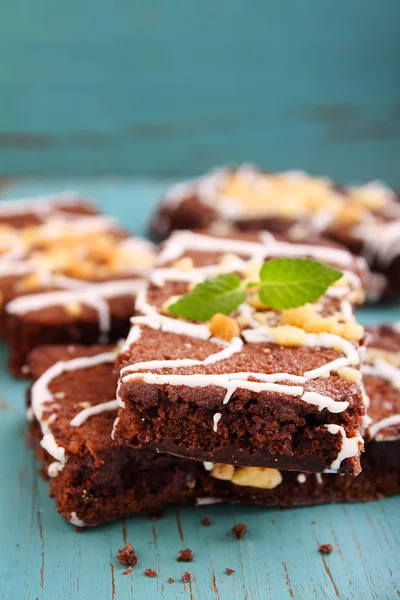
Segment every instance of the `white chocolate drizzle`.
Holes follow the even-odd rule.
[[[338,432],[341,436],[341,449],[337,457],[330,466],[330,468],[325,470],[326,473],[335,473],[339,471],[343,460],[354,457],[359,455],[360,451],[363,447],[363,438],[358,434],[352,437],[347,437],[345,429],[342,426],[334,424],[327,424],[325,426],[329,433],[337,436]]]
[[[113,362],[116,356],[116,351],[111,351],[88,357],[80,357],[72,359],[68,361],[59,361],[46,370],[34,383],[31,390],[31,405],[34,416],[40,425],[43,436],[40,445],[56,460],[50,464],[48,470],[49,476],[53,477],[57,476],[62,469],[67,460],[64,448],[58,445],[50,427],[56,416],[53,412],[48,419],[44,419],[43,414],[51,409],[48,405],[53,399],[53,395],[49,389],[50,383],[64,373],[95,366],[106,363]],[[83,413],[86,411],[82,411],[78,415]]]
[[[117,400],[113,400],[106,402],[89,407],[84,409],[77,414],[70,422],[70,426],[75,427],[80,427],[89,417],[100,414],[107,411],[112,411],[117,410],[118,406]]]
[[[124,279],[89,285],[75,290],[47,292],[38,294],[31,294],[19,297],[8,303],[5,310],[10,314],[15,314],[19,315],[37,311],[53,306],[62,306],[71,302],[81,303],[90,307],[98,312],[100,333],[102,334],[108,334],[110,327],[110,311],[109,306],[106,300],[125,295],[130,295],[135,296],[138,290],[144,286],[143,281],[139,280],[128,280]],[[103,335],[102,340],[105,339]]]
[[[218,412],[214,414],[213,419],[213,428],[214,432],[217,432],[218,426],[218,424],[222,416],[223,415],[219,412]]]

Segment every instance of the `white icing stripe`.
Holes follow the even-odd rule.
[[[400,425],[400,414],[396,414],[398,415],[393,415],[383,419],[379,422],[375,423],[370,427],[369,432],[372,439],[375,438],[379,431],[386,428],[398,425]],[[398,439],[399,436],[394,437],[390,439]]]
[[[188,359],[164,360],[157,360],[141,362],[126,366],[120,371],[120,375],[124,376],[127,372],[152,369],[176,368],[197,366],[213,364],[219,361],[228,359],[234,354],[241,351],[243,347],[243,343],[240,338],[236,337],[230,343],[227,347],[220,351],[207,357],[204,361]]]
[[[347,365],[349,361],[346,357],[341,357],[323,365],[321,367],[305,372],[305,376],[309,379],[315,379],[330,373],[330,372],[339,368]]]
[[[6,311],[10,314],[16,314],[20,315],[36,311],[53,306],[61,306],[73,302],[81,303],[95,309],[98,313],[99,317],[99,326],[102,333],[107,333],[110,328],[110,311],[106,299],[126,295],[130,295],[134,296],[143,285],[142,280],[118,280],[97,284],[93,284],[76,290],[58,291],[22,296],[13,300],[6,305]]]
[[[0,205],[0,217],[15,216],[27,213],[35,214],[40,217],[48,214],[58,208],[59,204],[67,206],[80,206],[82,203],[82,197],[78,196],[75,192],[69,191],[56,194],[39,196],[31,198],[12,199],[6,200],[1,200]]]
[[[211,333],[207,325],[201,325],[167,317],[156,314],[151,316],[139,317],[134,317],[131,319],[131,323],[145,325],[153,329],[165,332],[174,333],[178,335],[184,335],[205,340],[209,339],[211,337]]]
[[[77,414],[70,422],[70,426],[74,427],[78,427],[82,425],[89,417],[103,413],[103,412],[116,410],[118,408],[118,404],[117,400],[114,400],[95,405],[84,409]]]
[[[223,415],[219,412],[218,412],[214,414],[213,419],[213,428],[214,432],[217,432],[218,426],[218,424],[222,416]]]
[[[309,257],[334,263],[343,266],[350,266],[354,264],[354,258],[348,251],[331,247],[281,242],[271,238],[270,234],[266,237],[263,232],[259,235],[261,242],[257,242],[225,238],[218,238],[186,231],[179,231],[172,234],[158,258],[157,265],[174,260],[188,250],[194,250],[206,252],[232,253],[261,260],[274,257]]]
[[[303,346],[318,348],[318,347],[327,348],[333,348],[342,351],[345,355],[349,364],[355,365],[359,364],[359,354],[353,345],[343,338],[337,335],[328,333],[321,333],[315,334],[311,333],[307,333],[302,344]],[[255,330],[243,330],[242,335],[248,343],[276,343],[273,335],[268,327],[261,327]],[[328,371],[330,363],[324,367],[328,367]]]
[[[118,418],[120,417],[116,417],[116,418],[114,421],[112,430],[111,434],[111,438],[114,442],[115,438],[115,435],[118,424],[120,419]],[[117,403],[117,408],[118,406],[118,401],[116,401]]]
[[[70,523],[77,527],[82,527],[86,526],[86,523],[84,521],[77,517],[77,513],[76,512],[72,512],[70,518]]]
[[[150,282],[161,288],[167,281],[194,283],[199,283],[205,280],[205,279],[214,277],[220,274],[236,272],[243,272],[248,265],[248,262],[238,258],[234,260],[229,260],[223,263],[202,267],[192,268],[186,271],[176,268],[158,268],[153,270],[150,276]]]
[[[395,389],[400,390],[400,369],[385,360],[381,358],[376,358],[373,365],[368,364],[364,364],[361,368],[363,374],[368,375],[376,376],[389,382]]]
[[[122,383],[134,381],[142,381],[147,384],[195,387],[207,387],[211,385],[225,388],[227,392],[223,401],[223,405],[227,403],[232,395],[238,388],[250,390],[256,392],[271,391],[269,392],[281,393],[293,396],[299,396],[303,393],[303,388],[299,386],[292,386],[266,382],[258,382],[248,381],[240,377],[244,375],[249,377],[255,374],[243,374],[239,373],[225,374],[208,374],[176,375],[172,374],[166,375],[162,375],[151,373],[134,373],[126,375],[122,379]],[[122,402],[119,402],[120,407]]]
[[[43,419],[43,413],[49,409],[45,404],[52,400],[53,396],[49,389],[49,384],[64,373],[80,369],[87,368],[114,361],[117,353],[115,352],[107,352],[89,357],[81,357],[72,359],[68,361],[60,361],[54,364],[37,379],[32,386],[31,393],[31,405],[33,413],[41,428],[43,437],[40,444],[52,457],[56,459],[49,467],[49,475],[53,477],[57,475],[62,469],[66,461],[65,449],[57,444],[50,427],[54,413],[46,420]]]
[[[334,413],[339,413],[344,411],[349,407],[349,402],[345,401],[336,401],[330,397],[324,396],[318,393],[313,391],[309,391],[304,393],[300,399],[312,405],[318,406],[319,411],[320,411],[326,408],[329,412]]]
[[[363,438],[359,435],[348,438],[345,430],[342,426],[334,424],[327,424],[325,426],[329,433],[336,435],[340,433],[342,440],[341,449],[337,457],[325,472],[338,472],[344,459],[358,456],[363,447]]]

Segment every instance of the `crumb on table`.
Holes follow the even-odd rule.
[[[182,576],[182,581],[185,583],[187,583],[191,581],[191,574],[188,572],[184,572]]]
[[[235,571],[233,569],[227,568],[226,567],[226,572],[228,575],[232,575]]]
[[[179,554],[176,560],[179,562],[192,562],[194,559],[192,552],[188,547],[187,549],[181,550],[180,549]]]
[[[210,526],[211,522],[211,519],[208,517],[204,517],[201,521],[202,525],[205,526]]]
[[[332,545],[330,544],[323,544],[319,546],[319,552],[322,554],[328,554],[332,553],[333,549]]]
[[[247,532],[247,527],[245,523],[241,523],[236,525],[231,529],[232,533],[238,540],[242,539]]]
[[[155,570],[148,568],[144,570],[144,575],[148,577],[153,578],[157,577],[157,572]]]
[[[124,547],[118,551],[117,556],[118,561],[123,565],[130,566],[135,566],[138,561],[136,554],[131,543],[126,543]]]

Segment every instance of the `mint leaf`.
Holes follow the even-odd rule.
[[[331,284],[342,277],[342,272],[325,264],[309,259],[278,258],[265,262],[260,272],[259,297],[262,303],[266,306],[275,309],[282,309],[293,308],[316,301],[327,289]]]
[[[242,286],[240,277],[236,274],[222,274],[214,278],[209,279],[199,284],[191,291],[185,295],[176,302],[168,307],[169,312],[177,316],[199,321],[207,321],[217,313],[222,313],[228,315],[246,300],[246,293]]]

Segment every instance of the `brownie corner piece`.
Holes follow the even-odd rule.
[[[361,385],[359,347],[363,339],[363,328],[354,321],[352,302],[356,303],[361,284],[357,271],[358,263],[346,250],[324,244],[295,244],[270,235],[240,234],[229,236],[213,236],[200,233],[181,232],[172,235],[165,245],[146,292],[137,304],[139,315],[134,318],[127,346],[117,359],[119,415],[116,437],[137,448],[148,448],[207,462],[282,468],[289,470],[319,472],[327,470],[359,474],[362,445],[361,429],[365,408]],[[254,266],[255,256],[266,261],[275,256],[300,256],[318,258],[347,270],[341,288],[329,289],[316,304],[292,310],[273,311],[249,301],[230,315],[219,319],[231,327],[234,336],[227,340],[225,330],[205,324],[174,317],[164,310],[168,301],[183,294],[204,277],[226,272],[226,260],[231,261],[233,270],[242,277]]]

